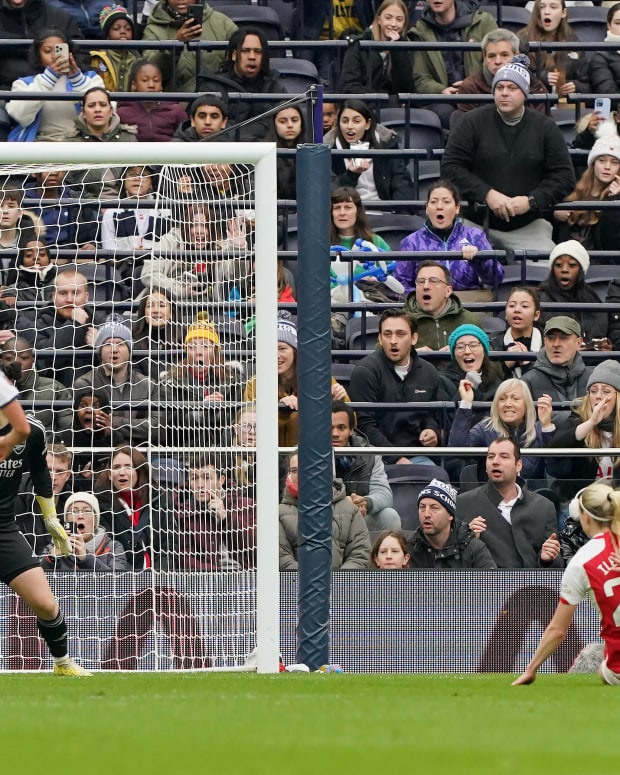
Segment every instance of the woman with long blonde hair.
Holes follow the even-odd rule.
[[[550,447],[580,448],[594,450],[590,457],[550,457],[547,461],[547,470],[549,474],[565,481],[574,492],[595,479],[609,480],[613,478],[616,461],[605,453],[606,449],[620,447],[620,401],[618,397],[620,390],[620,363],[613,360],[605,360],[597,365],[587,381],[587,393],[567,419],[559,425]]]
[[[522,448],[547,446],[556,430],[551,421],[551,397],[546,395],[539,399],[537,410],[527,384],[520,379],[512,378],[502,382],[496,390],[490,409],[490,416],[474,424],[472,422],[474,415],[469,401],[461,399],[452,424],[449,437],[449,446],[487,447],[495,438],[511,438]],[[544,477],[544,459],[540,457],[532,457],[524,456],[523,461],[522,477],[526,479],[539,479]]]
[[[513,685],[531,684],[536,678],[537,670],[549,656],[555,652],[566,636],[578,604],[587,597],[598,608],[601,621],[600,633],[605,645],[604,657],[598,671],[603,684],[620,685],[620,628],[616,619],[620,603],[620,564],[618,560],[618,549],[620,545],[620,492],[605,484],[596,482],[581,490],[576,496],[572,504],[580,520],[582,528],[590,539],[576,554],[568,565],[563,575],[559,602],[553,617],[543,635],[536,651],[525,671],[514,681]]]

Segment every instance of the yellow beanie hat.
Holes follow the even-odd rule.
[[[212,322],[208,318],[206,313],[198,313],[196,320],[189,326],[184,342],[187,345],[189,341],[200,338],[208,340],[218,347],[220,346],[220,341],[219,336]]]

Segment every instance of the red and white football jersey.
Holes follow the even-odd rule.
[[[614,548],[611,533],[605,532],[597,535],[578,551],[569,563],[563,575],[560,596],[561,602],[575,606],[587,597],[599,611],[601,619],[601,636],[605,643],[608,667],[615,673],[620,674],[620,568],[611,558]]]

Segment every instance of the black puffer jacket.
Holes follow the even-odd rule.
[[[590,80],[593,93],[602,94],[606,93],[613,94],[620,92],[620,52],[612,50],[602,50],[593,53],[590,58],[589,69]]]
[[[392,157],[385,158],[377,157],[372,160],[373,178],[380,200],[406,200],[415,199],[414,188],[404,158]],[[359,181],[360,175],[349,171],[346,167],[344,158],[334,156],[332,162],[332,188],[347,186],[356,188]],[[380,124],[376,128],[376,138],[374,148],[394,150],[399,147],[396,133]],[[326,133],[323,142],[333,148],[340,147],[337,143],[337,133],[335,128]]]
[[[343,60],[339,90],[344,93],[353,93],[386,92],[391,95],[416,92],[413,76],[413,51],[391,47],[386,43],[387,56],[383,57],[378,49],[362,49],[359,41],[373,41],[372,29],[368,28],[347,50]]]
[[[41,30],[53,28],[60,30],[71,40],[82,39],[82,34],[74,18],[67,13],[50,5],[43,0],[27,0],[23,6],[18,8],[12,7],[8,0],[0,0],[0,39],[30,39],[36,37]],[[13,81],[20,77],[34,74],[35,72],[28,60],[28,47],[20,48],[0,46],[0,59],[2,63],[0,79],[0,89],[10,91]]]
[[[477,538],[466,523],[453,520],[448,541],[442,549],[436,549],[429,544],[421,528],[407,535],[409,547],[411,568],[430,568],[442,570],[449,569],[465,569],[469,568],[484,569],[493,569],[497,567],[489,550],[481,540]]]
[[[275,71],[271,70],[267,76],[260,75],[256,78],[250,80],[237,76],[233,70],[217,71],[201,71],[197,81],[197,91],[221,93],[224,99],[228,99],[228,93],[269,94],[285,93],[286,89]],[[258,118],[275,105],[275,102],[244,100],[229,101],[228,110],[228,140],[232,141],[236,139],[233,129],[236,124],[255,118],[239,131],[239,140],[248,142],[257,141],[262,141],[271,125],[271,116]]]

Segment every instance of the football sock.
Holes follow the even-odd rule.
[[[37,618],[38,629],[41,636],[45,641],[51,654],[55,660],[67,657],[68,648],[67,639],[67,629],[63,613],[59,610],[57,617],[52,620],[44,620]]]

